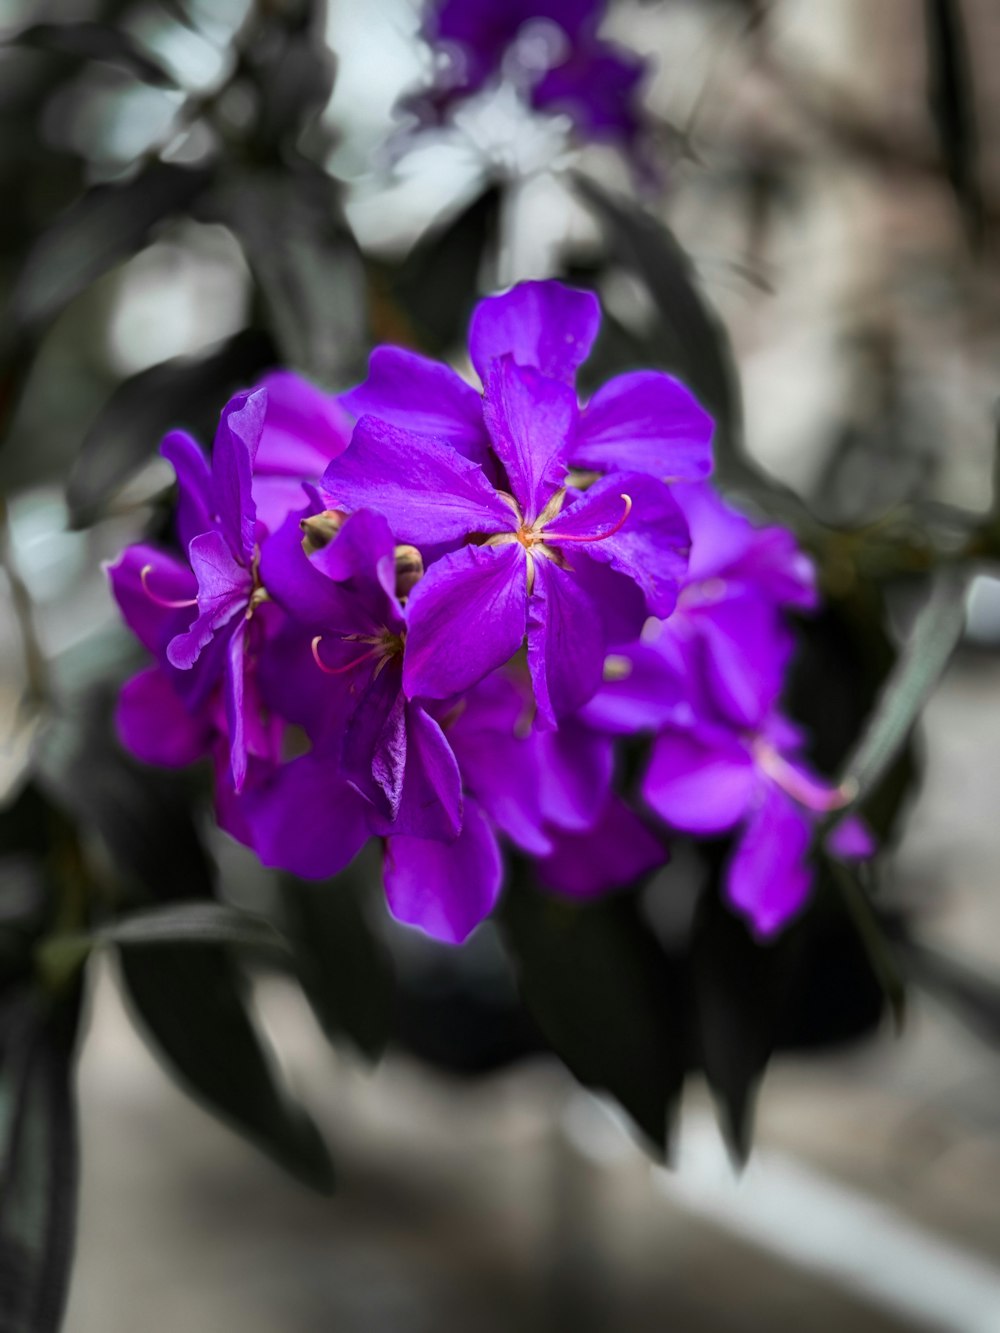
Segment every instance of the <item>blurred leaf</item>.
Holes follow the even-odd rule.
[[[687,1013],[679,968],[662,950],[639,916],[634,897],[621,895],[579,907],[553,898],[516,882],[509,887],[499,922],[525,1004],[555,1052],[582,1083],[613,1095],[660,1153],[667,1151],[672,1113],[680,1093],[687,1065]]]
[[[724,903],[717,884],[700,898],[692,944],[692,958],[697,1035],[701,1064],[719,1108],[720,1123],[735,1160],[745,1163],[751,1147],[754,1104],[758,1087],[778,1040],[779,1029],[797,972],[798,942],[794,927],[775,942],[763,945],[752,937],[743,921]]]
[[[98,60],[122,67],[142,80],[160,87],[175,88],[176,82],[168,72],[125,31],[100,22],[82,21],[61,23],[37,23],[19,31],[13,39],[18,45],[59,53],[85,60]]]
[[[302,169],[295,172],[249,172],[229,178],[206,202],[205,215],[226,223],[239,237],[268,313],[271,328],[287,365],[327,385],[361,375],[365,348],[366,302],[363,270],[357,248],[340,217],[336,186],[324,173]]]
[[[44,790],[87,831],[99,834],[125,884],[154,899],[212,897],[215,873],[193,818],[190,800],[177,776],[139,764],[125,755],[114,738],[110,692],[103,689],[82,700],[76,712],[67,711],[43,736],[39,752],[39,780]]]
[[[220,944],[250,950],[267,955],[287,956],[288,945],[271,924],[261,918],[225,904],[201,902],[172,904],[131,913],[92,932],[78,932],[54,935],[42,940],[37,950],[38,967],[42,974],[58,982],[81,966],[95,946],[114,943],[122,948],[159,946]]]
[[[115,390],[85,436],[66,488],[72,526],[87,527],[99,519],[108,500],[139,466],[154,455],[165,432],[180,426],[197,431],[206,419],[214,422],[228,394],[253,382],[263,370],[278,360],[269,337],[259,332],[246,329],[208,356],[200,359],[178,358],[156,365],[124,381]]]
[[[325,38],[326,5],[321,2],[300,3],[296,1],[278,6],[261,7],[253,27],[253,39],[242,53],[244,67],[258,89],[259,107],[253,133],[255,150],[284,149],[285,154],[296,151],[304,131],[316,128],[315,122],[329,100],[334,80],[335,60]],[[313,160],[322,160],[323,153],[319,150]]]
[[[52,318],[70,301],[121,260],[137,251],[145,242],[152,227],[165,217],[188,207],[205,188],[211,176],[209,168],[189,168],[157,161],[146,167],[124,185],[96,185],[61,214],[33,246],[16,281],[8,315],[7,336],[13,338],[20,329],[37,327]]]
[[[603,224],[616,257],[643,281],[655,306],[658,323],[650,335],[649,351],[686,383],[715,420],[714,450],[717,463],[726,480],[738,480],[747,469],[742,448],[742,411],[738,378],[726,329],[701,293],[690,260],[669,230],[661,223],[632,204],[617,199],[593,181],[577,175],[576,188]]]
[[[301,1181],[325,1194],[333,1188],[333,1167],[325,1144],[313,1120],[288,1094],[248,1010],[241,975],[224,946],[213,944],[157,945],[134,944],[120,951],[120,967],[125,989],[151,1047],[187,1092]]]
[[[332,1041],[344,1035],[369,1059],[378,1059],[390,1039],[394,993],[394,976],[389,954],[370,926],[363,902],[364,886],[357,872],[348,871],[328,884],[282,879],[282,924],[294,954],[296,974],[323,1029]]]
[[[497,242],[501,193],[497,187],[491,187],[478,196],[466,209],[442,225],[436,226],[413,248],[400,268],[389,276],[386,285],[391,300],[402,308],[414,332],[406,341],[416,341],[428,353],[442,355],[463,342],[467,324],[479,292],[484,264]],[[395,340],[391,327],[386,331],[388,340]]]
[[[887,681],[866,727],[845,763],[839,781],[850,794],[852,806],[862,802],[874,789],[900,754],[916,722],[960,640],[965,624],[965,594],[971,574],[966,567],[946,563],[935,571],[928,601],[918,616],[912,632]],[[843,814],[839,812],[827,823],[835,823]]]
[[[977,164],[975,97],[967,38],[960,0],[925,0],[925,25],[927,45],[927,93],[930,110],[937,132],[948,178],[959,204],[970,240],[976,246],[982,241],[984,223],[983,204]]]
[[[72,1073],[79,1008],[78,994],[52,1012],[39,996],[20,991],[7,994],[0,1005],[0,1330],[4,1333],[58,1333],[67,1292],[76,1221],[78,1152]]]
[[[938,998],[962,1023],[990,1045],[1000,1048],[1000,982],[967,961],[913,939],[900,941],[897,947],[905,969],[916,984]]]

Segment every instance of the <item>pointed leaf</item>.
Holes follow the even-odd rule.
[[[671,1117],[680,1093],[687,1062],[686,1006],[682,998],[682,974],[662,950],[639,916],[633,897],[617,896],[580,907],[552,899],[523,883],[514,883],[506,895],[500,918],[505,945],[513,962],[523,1000],[553,1049],[583,1085],[610,1093],[623,1106],[659,1155],[667,1151]]]
[[[186,1091],[301,1181],[322,1192],[329,1192],[333,1183],[333,1167],[325,1144],[313,1120],[288,1094],[247,1006],[242,976],[224,946],[213,944],[129,945],[120,952],[120,969],[125,988],[148,1044]]]

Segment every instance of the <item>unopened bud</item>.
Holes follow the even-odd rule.
[[[423,575],[424,568],[421,552],[413,545],[397,545],[395,549],[396,594],[401,599],[405,598]]]
[[[310,556],[329,545],[338,533],[345,520],[345,514],[336,510],[326,510],[318,514],[302,519],[300,525],[304,535],[302,545],[306,555]]]

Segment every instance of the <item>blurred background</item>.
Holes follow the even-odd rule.
[[[912,613],[911,577],[991,502],[1000,352],[1000,8],[991,0],[671,0],[612,3],[603,30],[652,61],[642,97],[662,178],[642,183],[613,144],[580,144],[563,118],[478,107],[441,128],[415,128],[393,108],[431,73],[416,0],[132,0],[0,0],[0,285],[6,311],[0,351],[0,521],[5,590],[0,602],[0,801],[16,811],[41,738],[46,779],[108,860],[192,893],[206,847],[229,897],[252,907],[271,900],[271,878],[165,785],[116,768],[107,709],[113,686],[135,664],[99,567],[129,540],[167,527],[170,473],[154,455],[162,431],[183,423],[207,438],[227,392],[280,362],[337,389],[357,381],[374,341],[399,341],[460,359],[464,323],[478,294],[520,278],[565,274],[595,284],[624,344],[608,356],[626,362],[654,322],[649,287],[611,253],[604,223],[575,183],[583,176],[668,224],[730,340],[742,390],[743,439],[751,470],[799,529],[823,528],[826,589],[852,607],[888,583],[887,643]],[[669,1169],[650,1161],[613,1105],[583,1090],[542,1049],[490,929],[457,955],[388,925],[376,897],[338,925],[389,958],[402,991],[392,1046],[375,1069],[367,1062],[380,1037],[329,1043],[297,986],[266,972],[255,983],[260,1019],[286,1078],[329,1138],[339,1183],[331,1199],[309,1194],[185,1097],[150,1055],[128,1017],[110,958],[93,970],[78,1077],[82,1165],[78,1246],[64,1326],[71,1333],[345,1331],[757,1329],[1000,1330],[1000,894],[1000,584],[985,573],[972,584],[966,638],[926,713],[906,785],[902,833],[880,890],[885,916],[914,918],[943,950],[898,1022],[856,937],[827,939],[796,1035],[780,1042],[757,1105],[754,1155],[735,1172],[701,1079],[689,1079]],[[902,513],[919,528],[889,576],[854,556],[857,535],[893,533]],[[4,922],[17,918],[35,887],[8,855],[0,888]],[[820,730],[826,708],[820,671],[805,682]],[[145,822],[154,806],[173,850],[165,861]],[[835,646],[815,641],[831,672],[855,669]],[[40,736],[53,698],[67,726]]]

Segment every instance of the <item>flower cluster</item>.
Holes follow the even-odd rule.
[[[393,346],[374,350],[365,382],[337,400],[282,372],[226,405],[209,463],[194,439],[174,432],[161,447],[177,473],[180,558],[149,546],[131,546],[109,570],[125,620],[157,661],[124,686],[117,716],[123,743],[147,762],[176,766],[212,756],[219,823],[268,863],[316,879],[339,872],[372,837],[384,845],[384,887],[393,915],[443,940],[459,942],[491,911],[501,888],[504,843],[535,860],[540,881],[554,892],[584,898],[628,885],[665,862],[664,826],[700,835],[739,830],[728,874],[728,896],[761,934],[773,931],[801,906],[809,885],[807,854],[814,817],[842,800],[801,761],[802,737],[776,708],[792,644],[785,614],[815,602],[811,566],[785,530],[755,527],[723,503],[710,486],[712,421],[686,389],[666,374],[640,371],[613,379],[581,405],[574,380],[598,333],[600,310],[594,295],[550,282],[525,284],[479,303],[469,329],[469,352],[481,392],[445,365]],[[652,745],[634,801],[615,782],[616,753],[629,737]],[[848,821],[834,849],[845,856],[868,853],[864,831]]]
[[[643,123],[638,94],[648,65],[636,53],[597,35],[607,7],[606,0],[510,0],[500,5],[494,0],[430,0],[424,17],[423,34],[435,55],[435,75],[431,86],[409,102],[422,121],[439,121],[463,101],[503,81],[516,89],[524,103],[537,113],[566,115],[579,139],[612,143],[624,149],[641,166],[643,155]]]

